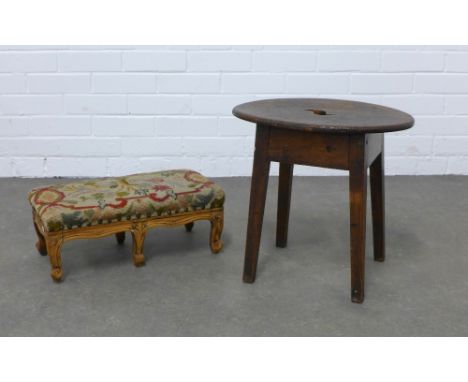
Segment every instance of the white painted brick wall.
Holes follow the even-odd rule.
[[[317,53],[313,51],[311,52],[300,52],[276,51],[261,50],[253,53],[253,72],[308,72],[315,71],[317,59]]]
[[[18,94],[26,93],[27,88],[26,83],[26,75],[22,74],[0,74],[0,94]]]
[[[122,52],[123,69],[122,70],[127,72],[136,71],[156,72],[167,71],[167,72],[182,71],[186,70],[186,53],[182,51],[180,52],[164,51],[160,52],[142,51],[132,51],[130,52]]]
[[[90,74],[66,74],[56,73],[54,74],[27,74],[28,92],[34,94],[53,94],[76,93],[90,93]]]
[[[154,74],[127,73],[123,74],[96,73],[92,75],[93,93],[115,93],[119,94],[136,93],[156,93],[156,75]]]
[[[27,94],[29,95],[3,95],[0,99],[0,112],[4,115],[14,116],[29,115],[58,115],[63,114],[64,110],[63,105],[63,96],[55,95],[41,95],[36,96]]]
[[[351,93],[358,94],[401,94],[412,93],[413,89],[413,74],[353,74],[351,76]]]
[[[221,93],[228,93],[242,94],[246,93],[253,94],[276,93],[275,94],[284,92],[284,87],[285,79],[283,75],[279,74],[251,73],[247,74],[224,74],[221,81]]]
[[[57,55],[59,72],[108,72],[121,71],[122,67],[122,54],[119,52],[59,52]]]
[[[43,53],[30,51],[26,52],[16,52],[6,49],[4,51],[0,51],[0,72],[13,73],[19,72],[20,73],[26,73],[30,72],[34,73],[47,72],[57,72],[57,54],[48,52]]]
[[[123,95],[90,95],[64,95],[65,107],[65,112],[70,115],[77,114],[93,115],[96,114],[111,114],[109,115],[127,114],[127,96]]]
[[[328,97],[367,101],[401,109],[414,115],[417,123],[413,129],[386,135],[386,174],[428,175],[433,174],[468,174],[468,47],[460,46],[146,46],[71,47],[64,46],[0,46],[0,176],[46,177],[57,176],[111,176],[170,168],[190,167],[212,176],[250,176],[254,141],[254,125],[231,116],[234,105],[256,99],[282,97]],[[299,175],[333,175],[345,172],[301,166],[296,166],[295,173]],[[278,174],[278,165],[272,164],[272,174]]]
[[[378,72],[380,67],[380,51],[321,51],[319,54],[319,59],[318,72],[330,72],[339,71],[344,72],[354,71],[361,72]]]
[[[195,118],[184,116],[176,116],[174,117],[159,117],[156,119],[157,131],[157,136],[169,136],[192,137],[196,137],[200,136],[207,137],[213,137],[218,135],[218,118],[214,117],[201,117]]]
[[[446,70],[449,72],[468,72],[468,53],[448,53],[446,56]]]
[[[349,89],[349,75],[345,74],[328,74],[317,73],[313,74],[292,74],[287,76],[287,92],[293,94],[301,94],[302,98],[306,94],[310,94],[310,89],[314,89],[319,94],[339,94],[348,93]]]
[[[382,55],[382,72],[442,72],[444,68],[444,52],[384,52]]]
[[[188,71],[201,72],[240,72],[249,71],[251,68],[251,52],[247,51],[234,51],[230,50],[221,52],[203,51],[203,49],[200,51],[189,51],[187,54]]]
[[[180,138],[155,137],[147,138],[142,138],[127,138],[122,141],[122,145],[121,154],[124,156],[136,157],[167,156],[179,156],[183,154],[183,140]]]
[[[183,74],[162,74],[157,76],[158,92],[170,94],[172,93],[181,94],[187,93],[200,94],[207,93],[211,94],[216,93],[219,91],[220,74],[195,74],[185,73]]]
[[[93,116],[91,123],[93,135],[104,137],[108,136],[111,137],[115,136],[128,137],[138,137],[143,136],[154,137],[155,133],[155,121],[153,117],[129,116]]]

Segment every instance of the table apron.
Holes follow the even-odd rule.
[[[330,134],[314,133],[271,128],[268,149],[268,156],[270,160],[286,163],[307,165],[330,168],[341,169],[348,169],[349,139],[349,135],[337,134]]]
[[[278,162],[294,164],[308,165],[327,168],[349,170],[349,157],[350,135],[344,134],[317,133],[294,131],[276,128],[270,128],[268,143],[267,155],[269,160]],[[382,133],[374,133],[370,134],[362,134],[362,139],[365,140],[366,150],[366,165],[370,166],[373,162],[383,150],[383,141],[384,137]]]

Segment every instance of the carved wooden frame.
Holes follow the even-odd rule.
[[[209,220],[211,224],[209,243],[212,252],[217,253],[222,249],[223,245],[221,238],[224,221],[224,212],[223,208],[218,208],[207,210],[201,210],[174,215],[116,222],[107,224],[77,228],[55,232],[48,232],[40,219],[33,209],[33,220],[34,226],[38,239],[36,247],[41,255],[48,255],[51,263],[51,276],[54,281],[61,281],[62,273],[61,247],[67,241],[79,239],[84,239],[105,237],[115,234],[118,243],[121,244],[125,241],[125,232],[130,231],[133,238],[133,244],[132,255],[135,266],[142,266],[145,262],[143,251],[144,240],[148,229],[160,226],[172,226],[185,225],[187,232],[191,231],[193,226],[193,222],[199,220]]]

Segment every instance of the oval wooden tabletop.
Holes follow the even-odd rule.
[[[290,98],[288,99],[276,99],[262,100],[245,103],[237,106],[233,109],[233,114],[238,118],[259,124],[281,128],[314,132],[347,133],[377,133],[397,131],[407,129],[413,126],[414,120],[412,116],[404,112],[388,107],[368,103],[353,101],[332,99]]]

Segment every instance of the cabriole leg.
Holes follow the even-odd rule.
[[[63,239],[60,234],[53,234],[55,235],[46,236],[45,241],[46,239],[47,253],[52,267],[51,271],[51,275],[52,279],[56,282],[60,282],[62,278],[62,269],[61,250],[63,243]]]
[[[219,253],[223,246],[223,243],[221,239],[221,235],[223,230],[224,220],[224,216],[223,212],[216,212],[212,214],[210,221],[211,222],[210,241],[210,246],[212,253]]]
[[[36,234],[38,239],[35,245],[39,253],[43,256],[47,255],[47,247],[45,239],[43,235],[38,227],[34,218],[34,213],[33,215],[33,223]]]
[[[143,252],[144,241],[146,236],[147,228],[146,223],[135,223],[132,227],[131,231],[133,239],[133,248],[132,252],[133,260],[135,266],[142,266],[145,264],[145,260]]]

